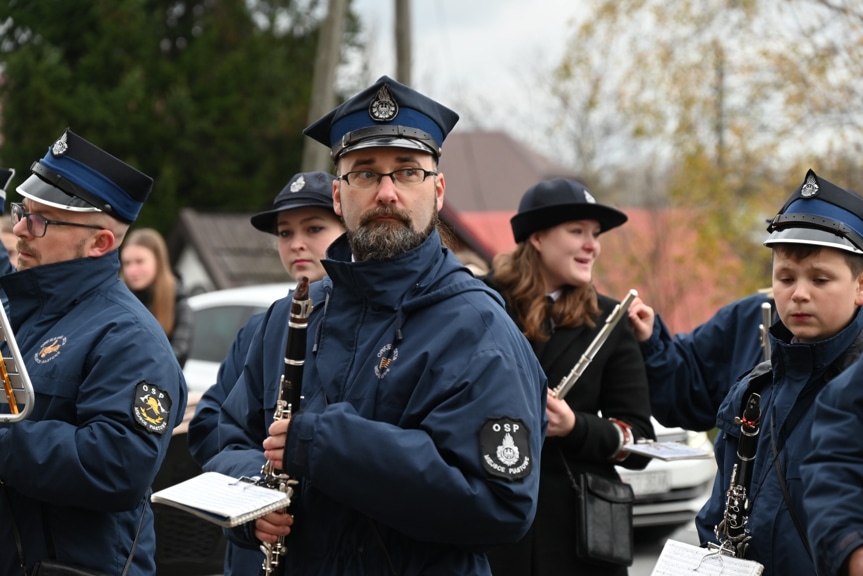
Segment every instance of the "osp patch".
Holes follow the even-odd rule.
[[[60,355],[61,348],[67,343],[67,339],[64,335],[50,338],[42,343],[39,350],[34,355],[34,360],[38,363],[43,364],[51,361]]]
[[[504,417],[496,419],[487,419],[480,429],[480,446],[483,467],[489,475],[512,481],[521,479],[529,475],[532,469],[532,460],[530,452],[530,431],[521,420]]]
[[[393,344],[388,344],[381,348],[377,354],[379,362],[374,368],[374,372],[378,379],[383,379],[390,370],[390,365],[398,359],[398,348],[394,347]]]
[[[172,401],[166,392],[162,391],[155,385],[144,381],[137,383],[133,405],[133,411],[136,421],[151,433],[163,434],[167,431],[170,420]]]

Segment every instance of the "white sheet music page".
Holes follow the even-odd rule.
[[[763,571],[763,565],[754,561],[735,558],[717,553],[716,551],[673,540],[667,540],[651,576],[679,576],[683,575],[730,576],[760,576]]]
[[[217,524],[230,527],[258,518],[272,511],[287,507],[291,503],[288,495],[280,491],[257,485],[215,472],[206,472],[188,480],[154,493],[151,497],[152,502],[165,504],[185,511]]]

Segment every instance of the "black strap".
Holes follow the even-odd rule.
[[[568,476],[573,488],[576,492],[580,492],[581,489],[572,472],[561,450],[557,450],[560,456],[566,472]]]
[[[25,576],[26,576],[26,565],[22,543],[12,509],[12,504],[11,499],[6,489],[6,485],[4,481],[0,480],[0,487],[2,487],[7,503],[9,510],[9,514],[11,519],[11,523],[18,553],[20,566]]]
[[[805,551],[812,562],[817,576],[817,566],[812,553],[810,544],[801,520],[797,514],[789,493],[787,487],[779,460],[775,437],[775,422],[771,417],[771,431],[770,438],[774,457],[773,461],[779,483],[785,502],[795,526],[795,528],[804,546]]]
[[[25,576],[26,576],[26,565],[22,543],[20,535],[12,508],[12,503],[4,482],[0,479],[0,488],[3,489],[9,510],[9,515],[16,543],[21,569]],[[142,511],[137,530],[121,576],[126,576],[129,572],[142,528],[147,507],[146,503],[152,490],[148,490],[148,495],[144,500],[142,506]],[[47,522],[45,522],[44,509],[43,510],[43,521],[49,549],[51,555],[55,556],[53,541],[47,528]]]
[[[390,571],[393,576],[397,576],[397,573],[394,567],[376,523],[371,517],[367,517],[372,530],[381,549],[389,567]]]
[[[139,520],[139,524],[128,556],[121,576],[127,576],[128,572],[130,569],[136,549],[138,541],[142,528],[147,507],[147,502],[149,501],[149,497],[153,490],[150,487],[143,503],[141,516]]]

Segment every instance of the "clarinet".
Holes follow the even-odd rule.
[[[720,542],[720,551],[734,557],[743,558],[751,538],[746,526],[751,509],[751,502],[749,493],[760,428],[760,394],[752,393],[749,397],[742,416],[734,420],[741,425],[741,435],[738,443],[737,460],[732,470],[730,485],[726,493],[726,506],[723,519],[715,528],[716,535]]]
[[[313,308],[313,304],[309,296],[309,281],[307,277],[302,277],[293,295],[289,320],[283,373],[280,381],[278,398],[274,415],[274,421],[290,419],[293,411],[299,411],[302,394],[301,389],[306,349],[306,335],[308,318]],[[281,470],[276,470],[270,460],[263,465],[261,472],[263,477],[258,484],[286,493],[290,499],[299,481],[291,478]],[[275,544],[263,543],[260,548],[265,557],[262,568],[265,575],[273,574],[279,565],[280,559],[287,552],[282,535]]]

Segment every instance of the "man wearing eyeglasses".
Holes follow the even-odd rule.
[[[344,221],[347,233],[332,244],[323,263],[328,276],[310,286],[314,308],[309,319],[301,404],[290,420],[272,421],[282,371],[290,299],[277,301],[254,337],[241,378],[222,407],[219,435],[222,450],[204,468],[234,475],[256,475],[267,460],[299,481],[289,514],[273,513],[230,532],[229,538],[250,547],[262,541],[272,545],[282,536],[287,550],[278,567],[288,574],[491,574],[484,550],[522,537],[534,517],[538,487],[539,455],[545,428],[546,380],[528,343],[510,320],[499,297],[478,280],[442,244],[435,224],[444,199],[445,179],[436,169],[443,141],[458,119],[454,112],[418,92],[385,76],[306,129],[305,134],[331,148],[336,171],[333,187],[334,208]]]
[[[152,189],[154,180],[67,129],[31,169],[32,174],[17,188],[24,200],[11,204],[11,218],[19,249],[18,271],[0,276],[0,287],[8,299],[9,321],[37,397],[27,419],[0,425],[0,574],[29,574],[41,574],[53,562],[100,574],[154,575],[155,534],[148,497],[149,487],[166,453],[173,428],[181,422],[186,402],[185,380],[161,326],[118,277],[120,262],[117,250]]]

